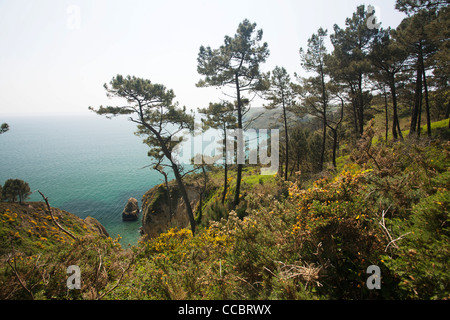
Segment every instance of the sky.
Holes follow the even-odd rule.
[[[260,69],[270,71],[276,66],[284,66],[291,75],[302,72],[299,56],[299,47],[306,47],[308,38],[321,27],[332,33],[334,24],[344,27],[346,18],[351,16],[359,4],[373,5],[382,27],[396,27],[406,15],[395,10],[395,0],[311,0],[307,1],[291,0],[69,0],[0,0],[0,123],[3,116],[45,114],[87,114],[89,106],[95,107],[111,104],[102,85],[108,82],[117,74],[138,76],[162,84],[175,91],[176,101],[190,109],[205,108],[210,103],[226,98],[218,88],[198,88],[194,85],[202,78],[197,72],[197,56],[201,45],[217,48],[222,44],[225,35],[233,36],[240,22],[247,18],[264,32],[263,41],[269,44],[270,56]]]

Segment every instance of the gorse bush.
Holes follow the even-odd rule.
[[[241,219],[234,210],[227,217],[211,223],[193,238],[181,230],[171,230],[164,235],[142,244],[146,259],[140,259],[142,274],[154,274],[146,282],[139,280],[139,286],[145,287],[145,298],[230,299],[298,299],[333,298],[356,299],[379,298],[389,299],[406,298],[441,298],[449,296],[447,274],[444,267],[448,259],[448,197],[447,144],[429,144],[411,148],[407,145],[394,144],[389,146],[381,145],[373,149],[379,168],[371,161],[365,167],[349,162],[339,174],[331,175],[314,182],[309,189],[302,189],[297,183],[286,183],[287,194],[286,198],[263,195],[258,192],[249,192],[244,199],[248,213]],[[371,265],[379,266],[382,273],[382,290],[369,290],[366,285],[368,275],[365,270]],[[435,280],[441,284],[432,285]],[[421,264],[427,271],[421,270]]]
[[[304,247],[303,255],[308,256],[311,262],[327,265],[327,286],[324,290],[330,293],[330,288],[340,298],[362,298],[368,293],[365,287],[365,269],[370,265],[376,265],[379,261],[376,254],[380,250],[381,235],[377,226],[377,207],[368,204],[367,195],[366,175],[373,170],[354,170],[345,170],[332,180],[324,179],[317,181],[312,188],[305,190],[299,190],[296,185],[291,186],[290,197],[297,205],[297,222],[293,227],[292,232],[302,239]]]

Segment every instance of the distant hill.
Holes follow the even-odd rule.
[[[283,118],[282,109],[279,108],[271,110],[266,109],[261,107],[251,108],[244,116],[244,126],[248,126],[248,128],[261,129],[279,129],[283,127]],[[309,120],[308,115],[302,118],[297,116],[290,112],[288,112],[288,120],[291,122],[295,121],[300,122],[304,122]]]

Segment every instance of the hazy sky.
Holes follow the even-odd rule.
[[[202,45],[216,48],[222,44],[225,35],[233,36],[240,22],[247,18],[264,30],[263,41],[268,42],[271,55],[261,70],[270,71],[277,65],[283,66],[292,74],[301,72],[298,49],[306,46],[307,40],[320,26],[332,33],[334,24],[344,27],[345,19],[351,16],[359,4],[374,5],[383,27],[396,27],[405,15],[395,10],[395,0],[348,0],[344,1],[320,0],[177,0],[167,1],[157,0],[0,0],[0,114],[59,113],[87,113],[88,106],[107,105],[109,101],[102,86],[117,74],[132,75],[149,79],[174,90],[177,101],[189,108],[206,107],[208,103],[224,98],[219,90],[195,88],[195,84],[202,77],[196,72],[198,49]]]

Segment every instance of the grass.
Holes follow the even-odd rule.
[[[448,134],[448,131],[450,131],[449,126],[449,119],[445,119],[440,121],[432,122],[431,125],[431,131],[438,131],[440,134],[441,130],[444,134]],[[378,143],[380,139],[380,137],[384,137],[384,135],[382,135],[378,132],[374,138],[373,137],[372,144],[375,144],[374,145]],[[426,124],[421,126],[421,136],[427,135],[426,134],[427,130],[427,126]],[[408,129],[406,130],[402,130],[402,134],[404,138],[408,137],[410,130]],[[393,139],[392,132],[390,131],[388,135],[388,140],[389,140]]]
[[[46,209],[45,204],[38,202],[30,202],[25,205],[21,205],[17,203],[0,203],[0,220],[1,224],[0,233],[0,253],[10,252],[12,246],[17,250],[27,253],[33,253],[44,249],[51,250],[60,244],[69,243],[73,243],[73,239],[56,227]],[[78,237],[82,237],[90,233],[97,233],[95,227],[76,216],[63,210],[54,209],[55,218],[67,230]]]

